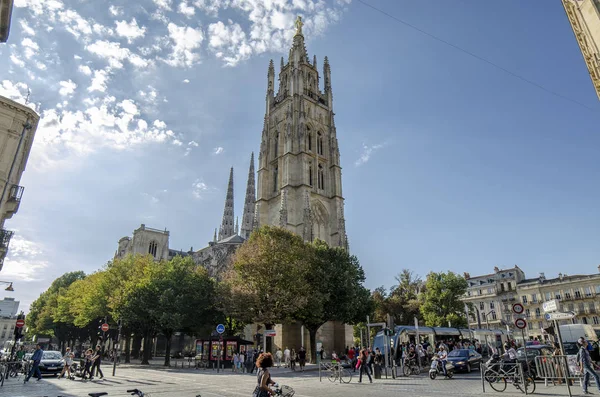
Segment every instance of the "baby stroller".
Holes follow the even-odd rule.
[[[78,378],[83,378],[84,375],[83,375],[85,367],[85,359],[80,359],[78,363],[74,361],[71,365],[70,367],[71,373],[71,380],[75,380],[76,376]]]

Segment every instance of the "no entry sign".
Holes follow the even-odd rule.
[[[101,327],[101,329],[103,332],[107,332],[109,329],[109,324],[105,323],[103,323]]]
[[[515,320],[515,325],[518,329],[522,329],[521,330],[526,328],[527,324],[526,320],[522,318],[519,318]]]
[[[25,321],[22,319],[18,319],[16,322],[16,327],[21,328],[25,325]]]

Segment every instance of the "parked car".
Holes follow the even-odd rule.
[[[448,352],[447,360],[453,364],[456,371],[462,371],[471,372],[472,369],[475,368],[481,369],[481,365],[482,357],[479,353],[466,349],[456,349]]]
[[[54,374],[56,375],[61,373],[64,366],[64,361],[63,361],[61,352],[57,351],[44,351],[39,367],[41,374]]]
[[[552,356],[555,349],[551,346],[545,345],[533,345],[531,346],[527,346],[527,356],[525,356],[525,349],[520,347],[517,351],[517,360],[523,364],[525,370],[529,370],[531,376],[535,379],[537,378],[535,358],[539,356]],[[526,368],[528,364],[529,368]]]

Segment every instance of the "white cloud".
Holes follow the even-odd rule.
[[[187,83],[186,84],[190,82],[190,80],[189,79],[185,79],[184,78],[183,83]]]
[[[159,9],[167,10],[171,10],[171,6],[172,0],[153,0]]]
[[[169,36],[174,45],[173,50],[169,57],[166,61],[169,65],[177,67],[190,67],[199,61],[199,54],[195,52],[200,46],[204,39],[204,36],[201,30],[185,26],[179,26],[173,23],[169,23],[168,26]]]
[[[25,66],[25,62],[17,56],[15,54],[11,54],[10,59],[13,63],[22,68]]]
[[[129,55],[129,50],[126,48],[121,48],[120,43],[116,42],[111,42],[103,40],[97,40],[92,44],[85,46],[86,50],[108,61],[109,64],[112,68],[119,69],[123,67],[123,62]]]
[[[235,23],[227,25],[220,21],[209,25],[208,29],[209,43],[209,48],[215,52],[217,57],[223,59],[227,66],[234,66],[242,60],[248,59],[252,53],[252,49],[249,44],[245,33],[239,24]]]
[[[32,241],[26,239],[17,234],[11,240],[9,250],[2,269],[3,278],[14,281],[17,286],[19,281],[36,281],[44,278],[45,274],[44,269],[48,267],[49,263],[43,260],[45,250],[38,244]]]
[[[190,18],[195,15],[195,9],[192,5],[191,7],[185,0],[179,4],[178,8],[178,12]]]
[[[386,145],[384,144],[379,144],[371,145],[363,144],[362,150],[361,154],[359,158],[355,163],[356,166],[360,166],[368,162],[375,151],[384,147]]]
[[[116,31],[118,35],[127,39],[128,43],[132,43],[136,39],[144,37],[146,31],[146,27],[140,27],[137,23],[136,19],[132,18],[131,22],[124,21],[116,21]]]
[[[24,19],[20,19],[19,21],[23,34],[33,36],[35,35],[35,31],[29,26],[28,22]]]
[[[219,155],[219,154],[223,153],[224,149],[223,147],[217,147],[215,148],[214,149],[214,153],[215,155]]]
[[[190,141],[188,144],[190,146],[197,147],[200,145],[195,141]]]
[[[109,8],[109,12],[114,16],[119,16],[123,14],[123,7],[122,7],[111,5]]]
[[[197,179],[192,185],[192,193],[193,197],[197,199],[201,199],[202,198],[204,193],[210,190],[210,189],[201,179]]]
[[[107,88],[108,72],[104,70],[93,70],[94,78],[93,76],[91,84],[88,88],[89,92],[97,91],[101,92],[105,92]]]
[[[63,28],[69,32],[77,39],[81,38],[83,36],[84,40],[88,36],[89,36],[93,33],[92,26],[89,21],[84,18],[77,12],[71,9],[67,9],[66,11],[60,11],[57,13],[59,21],[61,22]]]
[[[92,73],[92,71],[90,67],[86,65],[80,65],[78,68],[79,72],[80,72],[88,76],[90,76]]]
[[[77,85],[73,81],[69,79],[68,81],[60,81],[59,85],[60,85],[59,93],[61,96],[65,96],[72,95],[77,87]]]
[[[3,80],[0,84],[0,95],[8,98],[22,104],[25,104],[29,95],[29,88],[27,84],[21,82],[13,83],[8,80]]]

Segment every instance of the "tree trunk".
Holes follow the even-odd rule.
[[[317,358],[316,343],[316,335],[318,328],[311,328],[307,327],[308,331],[309,331],[310,343],[310,354],[311,362],[313,363],[317,363],[316,356]]]
[[[165,337],[165,355],[164,366],[169,367],[170,365],[170,357],[172,340],[172,336],[173,332],[170,330],[166,331],[162,331]]]
[[[142,359],[141,364],[144,365],[149,365],[149,360],[151,356],[152,342],[152,334],[150,331],[146,331],[145,333],[144,331],[143,342],[143,346]]]
[[[132,353],[132,358],[136,359],[140,358],[141,347],[142,339],[142,335],[141,335],[137,333],[134,335]]]
[[[125,332],[125,363],[129,364],[130,363],[131,355],[131,336],[130,332]]]
[[[264,345],[264,353],[269,352],[274,353],[273,351],[273,347],[272,338],[270,337],[266,337],[263,333]],[[273,326],[273,324],[265,323],[265,330],[271,330]]]

